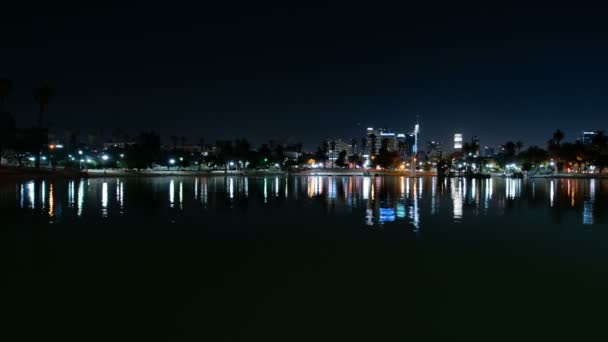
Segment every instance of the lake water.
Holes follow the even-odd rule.
[[[2,286],[2,334],[40,339],[55,336],[72,336],[80,340],[148,339],[275,340],[369,340],[443,336],[576,336],[608,334],[603,327],[608,298],[608,241],[606,237],[608,218],[608,180],[540,179],[498,179],[479,180],[393,177],[270,177],[130,178],[17,181],[0,181],[0,213],[2,217],[2,245],[6,278]]]

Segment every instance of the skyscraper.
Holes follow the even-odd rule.
[[[460,133],[456,133],[454,136],[454,149],[458,151],[459,151],[462,149],[463,145],[463,135]]]

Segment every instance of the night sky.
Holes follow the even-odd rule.
[[[144,1],[136,5],[109,5],[65,7],[54,3],[42,8],[30,4],[2,6],[0,77],[13,79],[15,92],[7,104],[21,127],[34,124],[36,110],[31,91],[44,80],[56,88],[56,97],[49,107],[48,118],[54,128],[108,133],[119,127],[133,134],[144,129],[156,129],[165,137],[183,134],[196,143],[201,136],[211,143],[219,138],[245,137],[257,144],[272,138],[290,138],[312,149],[323,139],[361,137],[367,125],[411,130],[418,112],[421,118],[422,140],[437,139],[450,144],[454,132],[480,135],[482,145],[502,143],[508,139],[543,145],[558,126],[566,132],[566,140],[572,140],[581,129],[608,129],[608,52],[607,11],[602,8],[500,7],[495,4],[462,6],[458,1],[449,6],[423,1],[426,6],[387,7],[383,5],[319,7],[292,5],[245,5],[228,1],[224,7],[201,5],[194,7],[172,1],[154,5]]]

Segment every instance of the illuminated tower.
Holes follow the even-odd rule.
[[[418,114],[417,116],[417,121],[415,125],[414,134],[414,144],[412,148],[412,153],[411,168],[412,176],[416,176],[416,170],[417,154],[418,148],[417,150],[418,141],[419,127],[419,123]]]
[[[456,133],[454,136],[454,149],[458,151],[459,151],[462,149],[463,145],[463,135],[460,133]]]

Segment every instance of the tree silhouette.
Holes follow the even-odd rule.
[[[515,144],[515,146],[517,150],[518,154],[521,153],[522,148],[523,150],[524,144],[522,141],[517,141]]]
[[[40,168],[40,161],[42,154],[43,149],[43,145],[46,143],[46,139],[44,137],[44,115],[48,107],[49,103],[54,96],[54,91],[49,85],[45,83],[34,91],[34,98],[35,102],[39,105],[39,109],[37,121],[37,135],[38,154],[35,163],[36,168]]]
[[[557,129],[553,134],[553,141],[555,144],[559,146],[565,137],[565,136],[564,132],[559,129]]]

